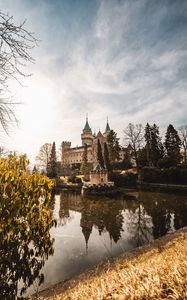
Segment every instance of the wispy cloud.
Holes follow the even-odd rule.
[[[187,1],[150,1],[146,0],[132,1],[82,1],[75,2],[71,1],[37,1],[32,5],[29,1],[18,0],[13,2],[8,0],[4,5],[2,0],[2,9],[9,9],[12,14],[22,17],[28,14],[29,25],[39,36],[42,41],[39,48],[35,50],[36,65],[31,67],[35,77],[30,82],[30,96],[28,91],[24,92],[24,96],[31,102],[34,95],[33,105],[43,107],[41,113],[36,113],[33,121],[27,105],[22,112],[22,139],[26,134],[35,139],[35,148],[31,147],[29,153],[33,155],[45,137],[46,141],[55,140],[59,143],[64,139],[70,139],[76,144],[80,143],[80,132],[84,124],[84,117],[88,111],[93,129],[104,128],[107,114],[113,128],[122,136],[123,128],[130,122],[157,122],[162,128],[170,122],[177,126],[183,123],[187,123],[187,106],[186,102],[187,86]],[[33,125],[29,128],[31,121]]]

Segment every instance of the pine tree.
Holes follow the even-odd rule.
[[[138,163],[140,168],[142,168],[148,165],[147,156],[147,149],[148,148],[144,147],[138,151]]]
[[[51,150],[51,152],[49,160],[47,167],[47,176],[52,178],[56,178],[57,176],[57,164],[56,151],[56,147],[55,142],[53,142]]]
[[[145,150],[146,148],[146,155],[148,164],[151,165],[150,155],[151,147],[151,125],[150,127],[149,123],[147,123],[145,129],[145,135],[144,135],[146,143]],[[145,152],[144,153],[145,155]],[[144,158],[145,160],[145,157]],[[145,164],[145,161],[144,162]]]
[[[117,133],[116,133],[112,130],[111,130],[107,137],[107,142],[108,146],[109,154],[110,163],[113,163],[119,160],[120,158],[120,153],[119,155],[120,151],[119,140],[117,137]]]
[[[101,166],[102,167],[104,168],[104,161],[103,157],[101,144],[99,139],[98,138],[97,151],[97,158],[98,162]]]
[[[106,143],[104,143],[104,160],[105,166],[108,172],[110,172],[111,171],[111,167],[110,163],[109,154],[108,147]]]
[[[87,174],[88,176],[88,165],[87,150],[87,144],[84,145],[84,150],[83,154],[82,159],[80,170],[81,174],[84,175],[84,178]]]
[[[163,146],[159,133],[159,128],[156,124],[152,124],[154,125],[151,128],[151,161],[153,166],[157,166],[158,162],[161,158],[163,158],[164,153]]]
[[[165,140],[165,144],[166,152],[168,159],[170,159],[172,167],[173,166],[175,166],[180,163],[181,159],[180,149],[181,143],[181,141],[178,134],[177,130],[170,124],[167,129]]]
[[[158,161],[162,158],[164,154],[163,147],[159,133],[159,127],[155,124],[152,125],[154,126],[150,126],[148,122],[145,128],[145,135],[144,135],[146,143],[146,147],[147,164],[150,166],[157,166]]]

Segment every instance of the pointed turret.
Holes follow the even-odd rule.
[[[108,122],[108,116],[107,118],[107,122],[105,132],[104,134],[106,135],[110,133],[111,130]]]
[[[86,121],[85,126],[83,130],[83,132],[86,131],[90,131],[92,133],[91,129],[88,122],[88,117],[86,117]]]
[[[92,227],[82,227],[82,232],[84,236],[86,245],[86,253],[88,249],[88,243],[90,235],[92,231]]]
[[[88,116],[86,116],[86,122],[84,127],[83,132],[81,135],[82,143],[83,147],[86,143],[88,145],[92,145],[94,137],[93,138],[92,131],[88,122]]]

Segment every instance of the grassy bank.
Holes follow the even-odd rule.
[[[183,300],[187,299],[187,227],[174,233],[159,239],[153,243],[126,253],[113,261],[96,267],[62,284],[59,284],[50,289],[43,291],[37,299],[60,300],[107,300],[112,299],[125,300],[168,299],[172,299]]]

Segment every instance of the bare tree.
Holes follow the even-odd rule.
[[[7,97],[6,94],[8,90],[9,80],[15,80],[19,82],[22,77],[31,75],[24,73],[23,69],[26,62],[34,62],[34,60],[29,53],[32,48],[36,45],[37,41],[31,32],[27,31],[25,28],[25,20],[20,24],[15,24],[13,17],[0,11],[0,123],[3,129],[8,133],[8,127],[11,122],[17,121],[13,109],[13,105],[17,103],[12,101],[11,97]]]
[[[0,146],[0,157],[4,157],[8,156],[11,152],[4,147],[2,146]]]
[[[36,158],[37,164],[41,166],[47,170],[47,167],[49,162],[52,146],[52,144],[48,143],[46,143],[40,148],[39,153]]]
[[[153,240],[152,233],[152,222],[151,217],[146,211],[139,199],[136,203],[136,206],[134,211],[129,210],[128,213],[129,216],[127,220],[128,220],[128,222],[129,232],[132,234],[133,240],[136,244],[137,247],[141,246],[144,244],[149,242]]]
[[[137,172],[139,172],[139,168],[138,153],[141,148],[143,144],[144,134],[144,130],[142,124],[135,124],[129,123],[127,127],[125,128],[124,133],[124,139],[126,143],[131,145],[136,163],[137,168]]]
[[[187,125],[183,125],[185,126],[181,126],[179,129],[179,134],[180,138],[184,153],[184,163],[186,166],[187,162]]]

